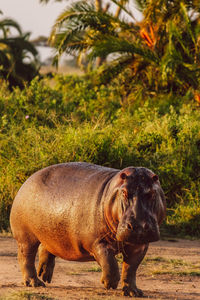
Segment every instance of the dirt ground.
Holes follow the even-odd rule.
[[[15,240],[9,237],[0,237],[0,299],[68,299],[77,300],[84,299],[93,300],[108,299],[119,300],[128,298],[121,295],[120,284],[117,290],[110,290],[106,291],[100,282],[101,273],[97,263],[93,262],[86,263],[74,262],[70,262],[57,258],[52,284],[47,284],[46,288],[31,288],[23,287],[21,280],[21,275],[17,260],[17,246]],[[137,282],[138,287],[142,289],[146,299],[185,300],[200,299],[200,240],[194,241],[176,239],[178,240],[168,240],[156,242],[151,244],[144,262],[140,266],[138,271]]]

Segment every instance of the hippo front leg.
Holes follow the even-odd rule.
[[[115,258],[114,251],[105,244],[101,243],[97,245],[96,245],[93,253],[96,260],[98,262],[102,269],[102,274],[101,281],[104,285],[106,289],[111,289],[109,288],[115,289],[117,288],[120,277],[118,265],[117,261]]]
[[[138,289],[136,285],[136,272],[147,251],[148,247],[148,245],[135,246],[129,245],[124,247],[123,254],[122,278],[122,288],[123,294],[124,296],[128,296],[143,297],[143,293],[142,290]]]

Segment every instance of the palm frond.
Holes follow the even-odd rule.
[[[56,48],[56,60],[64,52],[75,55],[79,54],[77,52],[82,50],[89,49],[93,46],[94,41],[100,40],[100,36],[104,36],[108,35],[113,36],[117,36],[122,29],[124,31],[129,30],[137,32],[138,30],[137,26],[131,25],[114,17],[110,14],[108,12],[96,11],[94,5],[90,1],[86,3],[86,1],[77,1],[64,11],[57,19],[53,27],[50,37],[50,42],[52,46]]]
[[[96,79],[99,83],[104,84],[105,84],[111,81],[112,80],[126,68],[129,66],[130,66],[134,59],[132,55],[128,55],[128,54],[117,58],[117,59],[112,60],[110,63],[102,65],[98,70]]]
[[[3,43],[11,48],[14,53],[18,54],[24,52],[22,51],[27,51],[31,53],[34,57],[35,56],[39,53],[38,52],[34,46],[33,44],[32,44],[28,41],[23,38],[25,37],[16,37],[12,38],[8,38],[0,39],[0,43]]]
[[[181,11],[184,19],[187,32],[189,33],[190,37],[192,40],[195,46],[196,41],[195,40],[195,39],[192,29],[191,25],[191,21],[188,15],[188,11],[187,10],[186,5],[184,5],[181,1],[180,5]]]
[[[17,85],[23,88],[24,86],[24,81],[28,80],[28,81],[32,80],[35,75],[38,74],[38,70],[39,66],[37,57],[38,53],[36,49],[32,43],[28,40],[30,35],[29,33],[23,34],[21,28],[19,24],[11,19],[4,19],[0,21],[0,76],[7,80],[8,80],[10,88]],[[12,28],[17,31],[14,37],[13,34]]]
[[[19,35],[23,34],[22,33],[22,32],[21,28],[19,24],[13,20],[8,18],[6,18],[0,21],[0,30],[4,32],[3,33],[4,37],[6,37],[10,30],[10,28],[12,28],[16,29]]]
[[[122,1],[122,3],[119,1],[115,0],[111,0],[111,2],[113,2],[115,4],[130,17],[135,21],[136,21],[135,17],[134,16],[130,10],[128,8],[127,10],[126,3],[130,2],[128,1]]]
[[[89,0],[89,3],[83,2],[84,1],[79,1],[74,3],[73,3],[59,15],[52,29],[50,36],[50,40],[51,42],[54,38],[57,32],[63,27],[68,28],[68,26],[72,28],[69,29],[75,28],[77,24],[79,27],[83,26],[83,30],[84,29],[90,25],[85,22],[85,17],[88,21],[89,17],[91,18],[95,10],[94,11],[94,6]],[[84,27],[84,24],[88,24],[86,25]]]
[[[74,3],[62,13],[57,19],[52,29],[50,37],[50,41],[53,43],[55,36],[59,31],[63,30],[67,30],[73,32],[73,30],[77,32],[80,30],[92,29],[100,32],[103,34],[116,34],[117,29],[127,30],[134,29],[135,26],[124,21],[114,17],[110,13],[101,11],[96,11],[94,5],[90,1],[86,3],[85,1],[79,1]]]
[[[57,34],[54,41],[54,47],[56,48],[56,52],[60,55],[65,52],[69,54],[76,55],[78,51],[82,51],[84,49],[88,47],[88,46],[85,42],[84,38],[83,37],[84,31],[77,30],[76,32],[74,29],[73,33],[71,32],[64,32],[64,31]]]
[[[141,12],[143,12],[147,5],[147,1],[145,0],[134,0],[134,4],[135,4],[137,9]]]
[[[169,34],[169,40],[170,46],[172,43],[177,46],[172,46],[179,48],[179,50],[183,52],[187,58],[188,59],[191,61],[193,61],[193,53],[192,53],[189,45],[191,44],[189,43],[188,43],[183,39],[183,35],[182,33],[173,22],[169,22],[168,26]],[[183,60],[183,57],[182,58]]]
[[[8,69],[10,66],[10,61],[9,57],[5,51],[6,50],[1,50],[1,40],[0,43],[0,68],[3,68]]]
[[[185,63],[180,51],[178,51],[172,44],[167,50],[165,54],[162,59],[160,66],[161,66],[161,76],[163,81],[171,81],[180,86],[185,84],[191,86],[196,89],[198,86],[198,80],[200,73],[200,69],[197,64],[191,63]]]
[[[97,40],[94,44],[90,54],[89,53],[89,58],[92,59],[99,56],[101,57],[106,56],[109,54],[120,53],[125,53],[133,55],[137,54],[138,55],[145,58],[146,60],[150,60],[152,62],[157,63],[158,61],[158,57],[150,49],[143,47],[141,47],[138,43],[130,42],[127,40],[120,38],[110,37],[112,36],[105,37],[104,35],[104,39],[100,40]]]

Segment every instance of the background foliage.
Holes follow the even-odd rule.
[[[37,57],[38,53],[36,49],[33,44],[29,40],[30,33],[23,33],[19,24],[13,20],[5,17],[1,16],[2,12],[0,11],[0,79],[5,79],[8,81],[10,90],[14,86],[24,87],[25,82],[29,82],[37,75],[39,75],[39,62]]]
[[[163,188],[167,197],[168,214],[165,229],[170,232],[187,235],[200,236],[199,222],[200,212],[199,198],[200,194],[200,135],[199,126],[200,116],[198,103],[192,100],[192,95],[177,98],[172,95],[147,98],[143,104],[132,101],[122,100],[123,87],[119,78],[111,85],[107,86],[94,82],[94,74],[84,76],[55,76],[55,87],[50,87],[47,80],[40,81],[36,78],[22,91],[16,87],[11,93],[4,83],[0,92],[0,212],[0,229],[8,230],[9,224],[9,213],[12,202],[17,191],[26,179],[35,171],[51,164],[72,161],[86,161],[116,168],[121,168],[132,165],[148,167],[158,174]]]

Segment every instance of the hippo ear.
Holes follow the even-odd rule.
[[[124,180],[128,177],[127,176],[124,172],[120,174],[121,179]]]
[[[157,175],[155,173],[152,178],[154,182],[158,181],[159,179]]]

